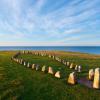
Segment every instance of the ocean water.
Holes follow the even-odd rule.
[[[100,46],[0,46],[0,51],[13,50],[56,50],[65,51],[78,52],[84,53],[95,54],[100,55]]]

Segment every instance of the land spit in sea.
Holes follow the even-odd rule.
[[[32,55],[31,53],[29,54],[22,54],[18,56],[19,59],[23,59],[28,62],[41,65],[42,66],[44,65],[52,67],[54,71],[57,71],[59,68],[63,74],[64,78],[60,79],[56,78],[52,75],[50,74],[46,74],[41,71],[39,71],[33,70],[17,63],[12,60],[11,61],[11,57],[15,55],[15,54],[20,51],[1,51],[0,54],[0,66],[1,64],[0,71],[0,94],[0,98],[1,100],[6,99],[14,99],[12,98],[19,100],[33,100],[35,97],[35,100],[51,100],[49,99],[56,100],[67,100],[65,99],[72,100],[85,100],[83,99],[90,100],[95,100],[93,99],[99,100],[99,97],[100,91],[98,90],[93,89],[81,84],[71,85],[67,83],[67,78],[68,80],[69,75],[73,70],[74,69],[70,69],[61,63],[54,60],[45,56]],[[60,58],[78,65],[81,65],[82,67],[82,72],[81,74],[80,72],[78,77],[85,77],[87,80],[88,78],[88,73],[89,69],[94,69],[98,67],[100,67],[100,57],[99,55],[85,54],[72,52],[56,51],[46,51],[48,52],[56,55]]]

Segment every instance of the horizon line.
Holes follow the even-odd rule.
[[[37,47],[35,46],[40,47],[49,47],[47,46],[51,47],[52,46],[59,47],[63,46],[61,47],[70,46],[68,47],[72,46],[76,46],[74,47],[81,46],[79,47],[84,46],[88,47],[92,46],[96,46],[94,47],[99,46],[100,46],[100,45],[15,45],[17,46],[13,45],[0,45],[0,47]]]

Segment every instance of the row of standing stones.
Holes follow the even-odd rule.
[[[73,71],[73,72],[69,74],[69,76],[67,80],[68,83],[74,85],[77,83],[77,72],[82,72],[82,68],[79,64],[79,66],[77,65],[73,65],[75,64],[68,62],[70,61],[65,61],[54,55],[48,54],[47,55],[45,51],[45,53],[41,52],[31,51],[33,52],[29,51],[23,51],[21,52],[22,51],[19,52],[12,57],[11,59],[16,62],[25,65],[23,66],[27,66],[29,68],[35,69],[36,71],[40,70],[40,68],[39,64],[32,64],[32,65],[28,62],[27,62],[22,59],[18,59],[17,57],[21,54],[32,54],[40,56],[48,56],[48,57],[53,59],[59,62],[60,62],[65,65],[69,66],[70,69],[74,69],[76,71]],[[91,81],[93,81],[93,88],[98,89],[100,89],[100,68],[96,68],[95,70],[91,69],[89,70],[88,79]],[[48,72],[48,73],[53,75],[57,78],[61,78],[61,72],[59,71],[58,70],[55,74],[52,67],[48,67],[48,70],[45,65],[41,68],[42,73],[43,72]]]

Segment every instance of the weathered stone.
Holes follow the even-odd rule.
[[[96,68],[95,71],[93,84],[93,88],[98,89],[100,89],[100,68]]]
[[[67,62],[67,66],[70,66],[70,62]]]
[[[51,58],[51,55],[49,55],[49,58]]]
[[[59,61],[59,58],[57,57],[54,58],[56,59],[54,60]]]
[[[42,68],[42,72],[45,72],[46,71],[46,67],[45,64]]]
[[[72,62],[70,65],[70,69],[72,69],[74,66]]]
[[[40,67],[38,64],[35,66],[36,71],[38,71]]]
[[[70,73],[68,80],[68,83],[73,85],[77,83],[76,73],[75,72],[71,72],[73,73]]]
[[[20,64],[23,64],[23,59],[21,59]]]
[[[49,75],[50,74],[54,74],[52,67],[49,67],[48,70]]]
[[[32,69],[35,69],[35,64],[32,64]]]
[[[16,59],[17,64],[19,61],[19,59]]]
[[[65,66],[66,65],[66,61],[63,60],[62,62]]]
[[[26,66],[26,62],[24,60],[24,66]]]
[[[55,59],[55,56],[52,56],[53,59]]]
[[[95,70],[91,69],[89,71],[89,78],[88,76],[89,80],[93,80],[94,78],[94,71]]]
[[[25,51],[22,51],[23,54],[25,54]]]
[[[59,60],[57,61],[61,62],[63,61],[59,58]]]
[[[41,55],[41,56],[45,56],[42,52]]]
[[[75,68],[76,72],[78,69],[78,65],[76,65]]]
[[[58,71],[55,73],[55,77],[60,78],[61,78],[60,71]]]
[[[30,67],[30,63],[28,61],[27,65],[28,69]]]
[[[80,66],[78,66],[78,72],[81,72],[82,71],[82,67]]]

